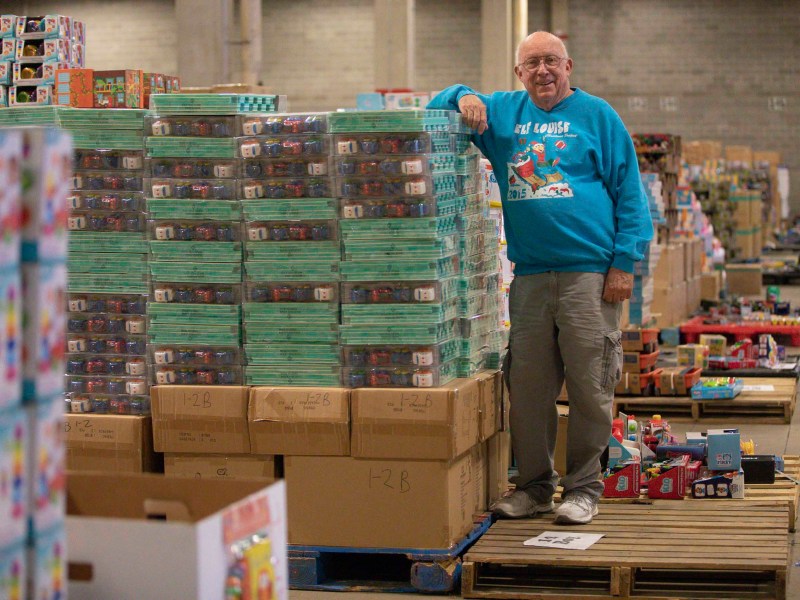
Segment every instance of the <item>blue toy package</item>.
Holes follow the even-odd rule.
[[[731,399],[737,396],[742,391],[744,384],[742,378],[726,377],[720,378],[705,378],[696,384],[691,389],[691,396],[693,400],[702,400]]]

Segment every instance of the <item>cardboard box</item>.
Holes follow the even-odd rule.
[[[346,456],[350,455],[350,390],[342,388],[260,387],[253,387],[250,392],[248,419],[252,453],[257,454],[308,455],[323,456],[327,455]]]
[[[151,400],[155,449],[160,452],[227,454],[250,454],[250,442],[248,428],[248,410],[249,388],[240,386],[176,386],[155,386],[151,388]]]
[[[275,456],[267,455],[243,455],[185,454],[170,453],[164,455],[164,472],[168,476],[216,479],[261,479],[268,483],[277,480]]]
[[[699,277],[693,277],[686,282],[686,310],[687,316],[691,315],[700,308],[701,297],[701,278]]]
[[[603,497],[629,498],[638,498],[640,494],[640,486],[641,464],[638,460],[620,465],[620,468],[608,476],[603,479],[604,486]]]
[[[681,243],[672,243],[664,246],[659,260],[653,275],[656,288],[663,288],[677,285],[685,280],[685,244]]]
[[[447,549],[459,542],[473,528],[473,514],[480,505],[480,494],[475,484],[478,479],[485,485],[486,479],[477,473],[486,466],[481,460],[481,446],[476,446],[453,461],[366,459],[347,457],[285,457],[285,466],[290,544],[303,545],[375,548]]]
[[[672,292],[672,302],[674,303],[673,314],[673,318],[676,325],[686,320],[688,314],[686,310],[686,296],[688,288],[686,282],[682,281],[674,286]]]
[[[475,378],[458,378],[444,386],[422,390],[396,388],[354,389],[352,395],[352,439],[351,452],[354,457],[375,458],[448,460],[461,455],[479,442],[479,384]]]
[[[730,430],[722,429],[717,430],[708,430],[706,439],[707,445],[707,457],[706,464],[710,470],[717,470],[724,471],[733,470],[738,471],[741,466],[740,432],[735,429]]]
[[[702,274],[700,284],[701,288],[700,295],[702,300],[718,301],[719,300],[722,287],[722,271],[713,271],[711,272]]]
[[[698,367],[663,367],[660,371],[656,380],[657,395],[687,396],[690,394],[691,386],[698,382],[700,379],[702,369]]]
[[[64,434],[67,469],[73,471],[95,471],[113,473],[132,473],[153,472],[161,470],[160,457],[154,455],[151,418],[137,416],[69,413],[64,415]]]
[[[725,269],[728,293],[742,295],[754,295],[761,296],[762,288],[762,267],[758,264],[726,264]]]
[[[95,108],[143,108],[144,90],[144,83],[143,70],[112,70],[110,71],[95,71],[93,90]]]
[[[224,597],[229,564],[233,563],[229,549],[232,543],[261,531],[266,532],[270,542],[270,554],[262,565],[273,584],[273,598],[288,599],[288,569],[287,565],[285,483],[277,482],[265,487],[263,482],[173,478],[153,475],[127,476],[70,473],[68,484],[68,513],[66,527],[69,544],[69,598],[113,598],[117,600],[140,600],[146,598],[188,598],[214,600]]]
[[[701,334],[699,338],[699,344],[708,347],[710,356],[725,356],[727,347],[727,339],[724,335],[718,334]]]
[[[486,441],[501,429],[502,411],[502,372],[493,370],[481,372],[474,376],[479,386],[479,417],[480,421],[479,436],[479,441]]]
[[[743,145],[740,146],[736,145],[725,146],[724,156],[727,161],[732,162],[740,163],[745,166],[749,166],[752,165],[753,159],[753,152],[752,147]]]
[[[738,472],[720,473],[712,474],[708,477],[694,481],[691,486],[691,493],[693,498],[697,499],[710,498],[715,499],[726,498],[743,499],[745,496],[745,479],[743,471],[739,470]]]
[[[688,164],[695,165],[702,165],[705,161],[721,159],[723,155],[723,147],[721,141],[709,140],[697,140],[695,141],[687,142],[682,145],[682,157]]]
[[[672,296],[673,296],[673,288],[669,286],[661,288],[657,287],[654,290],[654,296],[651,308],[651,312],[655,319],[656,327],[663,328],[671,327],[674,323]]]
[[[487,497],[489,505],[504,495],[510,488],[508,472],[511,461],[511,437],[509,431],[499,431],[486,442],[487,450]]]
[[[62,106],[67,106],[81,108],[92,108],[94,100],[93,92],[94,88],[94,69],[86,69],[72,68],[70,69],[58,69],[56,72],[56,78],[54,94],[54,104]]]

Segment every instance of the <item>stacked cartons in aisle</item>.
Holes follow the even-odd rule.
[[[85,35],[83,23],[63,15],[25,16],[1,15],[0,20],[0,106],[41,105],[53,104],[56,70],[83,66]]]
[[[337,204],[331,193],[330,168],[330,136],[325,113],[285,114],[241,116],[237,142],[242,162],[241,193],[245,224],[245,284],[243,312],[246,364],[245,383],[256,385],[340,386],[341,357],[338,343],[340,250]]]
[[[0,594],[5,597],[57,598],[64,588],[65,558],[64,514],[65,502],[64,451],[62,430],[66,269],[66,203],[72,151],[69,135],[52,128],[0,131],[0,212],[4,233],[0,257],[0,305],[2,317],[2,391],[0,397],[0,478],[4,483],[0,488]]]

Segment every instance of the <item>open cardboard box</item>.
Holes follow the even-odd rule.
[[[70,599],[126,600],[187,599],[218,600],[224,597],[231,543],[262,530],[267,531],[270,541],[275,584],[273,598],[288,599],[286,507],[285,483],[281,480],[266,487],[261,481],[170,478],[154,474],[124,475],[72,472],[68,476],[66,531],[69,551],[69,595]]]

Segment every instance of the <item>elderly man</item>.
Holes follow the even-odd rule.
[[[434,97],[427,107],[459,110],[465,123],[476,130],[472,140],[491,162],[501,190],[509,259],[515,264],[510,293],[510,372],[512,445],[519,469],[515,490],[492,507],[498,515],[514,519],[554,511],[553,495],[560,478],[553,468],[557,422],[556,400],[565,379],[570,405],[567,451],[567,471],[560,481],[565,491],[554,521],[561,523],[589,523],[598,512],[597,503],[603,487],[600,477],[600,457],[607,446],[611,430],[613,392],[621,374],[621,346],[619,326],[622,302],[632,295],[634,262],[640,261],[654,230],[642,187],[633,143],[620,118],[607,102],[569,85],[573,64],[561,39],[542,30],[529,35],[519,46],[514,70],[526,91],[496,92],[487,97],[459,84],[446,89]]]

